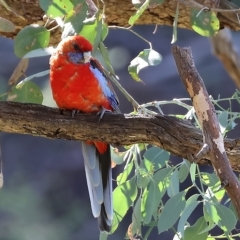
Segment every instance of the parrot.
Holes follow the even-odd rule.
[[[96,113],[101,115],[100,120],[105,111],[115,112],[120,113],[118,98],[110,82],[110,76],[100,63],[91,55],[93,48],[92,44],[85,38],[79,35],[65,37],[58,45],[51,57],[49,62],[50,66],[50,82],[53,98],[60,109],[65,110],[80,111],[86,113]],[[113,218],[112,182],[111,156],[109,143],[88,140],[82,143],[82,150],[87,183],[93,216],[98,219],[98,226],[101,231],[110,232]]]

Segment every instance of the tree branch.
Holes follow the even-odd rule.
[[[7,33],[5,32],[0,32],[0,35],[10,38],[14,38],[21,29],[30,24],[38,24],[42,26],[46,23],[47,18],[44,18],[44,13],[40,7],[38,0],[24,1],[15,0],[9,1],[5,0],[11,10],[11,11],[0,4],[1,17],[13,22],[16,28],[14,32]],[[146,10],[136,23],[137,24],[145,25],[149,24],[166,25],[173,25],[174,18],[178,0],[165,0],[163,4],[151,7]],[[120,1],[116,0],[104,0],[105,6],[106,21],[108,25],[128,26],[129,17],[137,11],[130,0],[124,0]],[[216,6],[216,0],[209,0],[211,1],[201,0],[196,1],[190,0],[180,0],[179,8],[178,27],[183,28],[192,29],[190,23],[190,14],[191,8],[196,8],[200,10],[204,7],[211,7]],[[239,31],[240,27],[236,12],[230,12],[229,10],[239,9],[227,0],[221,0],[218,9],[223,9],[218,11],[218,16],[221,28],[226,26],[232,30]],[[60,42],[61,33],[60,29],[58,27],[51,35],[50,45],[55,45]],[[51,28],[55,25],[53,24],[48,27]],[[95,4],[98,0],[94,0]]]
[[[191,98],[200,124],[202,128],[204,144],[199,153],[195,156],[195,160],[197,155],[203,156],[208,152],[211,161],[216,173],[220,180],[222,185],[226,190],[234,205],[239,218],[240,220],[240,184],[236,176],[233,172],[230,165],[226,152],[224,148],[223,137],[221,133],[220,128],[214,107],[210,99],[203,81],[194,65],[194,61],[192,55],[191,48],[182,48],[175,46],[172,49],[180,77],[182,80]]]
[[[96,114],[79,114],[72,118],[71,111],[64,111],[39,105],[8,102],[0,102],[0,131],[5,132],[27,134],[55,139],[78,140],[96,140],[105,141],[115,145],[127,145],[141,142],[155,145],[168,151],[175,155],[186,158],[188,153],[195,154],[201,149],[203,137],[200,130],[196,128],[187,121],[168,116],[162,116],[146,117],[134,115],[110,114],[106,113],[99,123]],[[240,152],[240,139],[235,140],[229,139],[225,139],[225,146],[233,169],[240,172],[239,162]],[[201,164],[211,164],[209,161],[210,157],[207,155],[198,162]]]
[[[219,32],[216,36],[210,38],[211,41],[213,54],[220,60],[228,73],[233,80],[238,89],[240,89],[240,58],[234,45],[232,41],[232,38],[231,31],[227,28],[220,31]]]

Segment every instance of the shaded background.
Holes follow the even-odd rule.
[[[51,140],[43,138],[14,134],[1,133],[0,138],[2,151],[4,178],[4,186],[0,193],[0,240],[44,240],[53,239],[64,240],[87,239],[91,240],[98,239],[99,232],[96,221],[92,216],[86,182],[80,146],[79,142],[60,140]],[[112,62],[121,83],[140,104],[155,100],[170,100],[177,98],[189,97],[178,75],[171,52],[172,27],[159,27],[156,34],[153,33],[155,26],[135,26],[134,30],[152,42],[153,48],[163,55],[163,61],[159,66],[147,68],[141,71],[140,76],[145,84],[138,83],[132,80],[126,69],[129,63],[143,48],[150,48],[147,44],[128,31],[111,29],[105,43],[108,48]],[[177,45],[192,48],[195,64],[205,82],[209,94],[216,98],[220,94],[221,98],[229,97],[235,92],[235,86],[222,66],[211,53],[209,40],[188,30],[178,30],[178,38]],[[8,90],[7,82],[19,60],[15,56],[13,50],[13,41],[5,38],[0,38],[0,94]],[[31,59],[27,72],[27,76],[48,69],[49,57]],[[38,78],[34,80],[41,88],[44,94],[44,105],[55,106],[52,98],[47,77],[43,78]],[[127,228],[131,221],[131,210],[118,229],[109,239],[124,239]],[[122,112],[127,113],[133,110],[130,104],[117,90],[120,101]],[[164,114],[185,113],[182,109],[174,105],[168,105],[164,107]],[[149,239],[172,239],[174,234],[169,231],[158,236],[156,228]],[[239,127],[227,135],[232,138],[239,136]],[[233,38],[235,43],[239,46],[240,38],[240,33],[234,33]],[[123,166],[118,166],[112,170],[115,178]],[[234,110],[239,112],[239,106],[235,106]],[[173,161],[182,161],[174,157]]]

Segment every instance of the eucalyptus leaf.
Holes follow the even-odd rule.
[[[43,48],[47,47],[48,44],[50,39],[50,33],[45,27],[34,24],[25,27],[18,33],[14,41],[14,51],[16,55],[17,56],[21,58],[29,52],[36,49]]]
[[[199,234],[203,229],[207,227],[207,224],[204,218],[205,217],[200,217],[193,226],[185,228],[184,236],[183,240],[202,240],[207,239],[208,233],[206,232]]]
[[[206,202],[204,205],[204,207],[208,214],[211,218],[215,224],[216,224],[225,232],[229,232],[233,230],[237,222],[237,220],[233,212],[228,208],[222,205],[214,203],[215,204],[209,203],[211,202]]]
[[[128,22],[130,25],[134,25],[134,24],[142,14],[147,8],[149,5],[150,0],[147,0],[143,3],[145,4],[142,4],[135,14],[131,16]]]
[[[136,202],[133,209],[132,220],[132,233],[133,235],[138,234],[141,232],[141,224],[142,220],[141,207],[141,203],[142,199],[143,198],[139,197]]]
[[[158,231],[159,235],[160,233],[165,231],[170,228],[175,224],[181,213],[184,209],[186,204],[185,196],[185,192],[184,191],[177,194],[168,200],[165,205],[161,213],[160,214],[158,221]]]
[[[4,18],[0,17],[0,31],[3,32],[14,32],[15,30],[15,25],[10,21]]]
[[[138,74],[140,70],[148,66],[153,66],[157,65],[161,62],[162,58],[162,56],[157,52],[152,49],[143,49],[145,50],[141,51],[137,57],[133,59],[128,67],[128,70],[133,79],[137,81],[141,82],[143,81],[139,78]]]
[[[18,86],[14,86],[8,94],[8,96],[7,100],[9,101],[25,103],[31,103],[42,104],[43,98],[42,92],[41,91],[39,87],[34,83],[30,81],[27,82]]]
[[[135,200],[137,196],[137,190],[135,182],[135,178],[133,178],[116,187],[113,192],[113,204],[114,214],[111,232],[112,233],[116,230],[119,224],[122,220],[123,218],[126,214],[128,210]]]
[[[201,202],[197,201],[199,194],[194,194],[186,201],[186,205],[180,217],[180,219],[178,223],[178,226],[177,231],[181,233],[182,237],[184,235],[184,231],[187,220],[198,205]]]
[[[179,193],[179,174],[178,170],[177,170],[173,171],[173,172],[170,179],[170,184],[168,188],[167,187],[167,192],[169,197],[173,197],[175,195]]]
[[[74,6],[70,0],[39,0],[39,4],[40,6],[47,15],[48,17],[53,18],[57,17],[61,17],[65,15],[72,10]]]
[[[192,26],[193,30],[200,34],[200,35],[208,37],[213,36],[219,31],[220,24],[215,12],[211,11],[207,11],[196,9],[192,9],[191,11],[191,15],[190,22]]]

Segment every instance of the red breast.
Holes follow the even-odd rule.
[[[80,110],[84,112],[96,112],[102,109],[102,107],[107,109],[112,110],[111,106],[108,100],[105,95],[104,95],[98,80],[95,76],[90,69],[90,63],[82,64],[77,65],[68,61],[65,55],[61,54],[61,51],[57,51],[50,59],[50,81],[54,99],[59,107],[63,109],[72,109]]]

